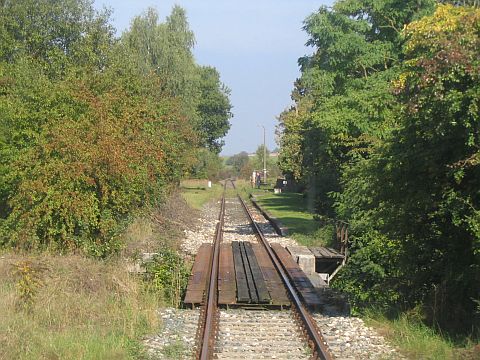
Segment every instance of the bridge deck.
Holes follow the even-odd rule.
[[[221,244],[220,249],[218,284],[218,304],[229,306],[244,306],[257,305],[267,307],[287,307],[291,305],[285,289],[278,273],[266,250],[259,244],[253,244],[249,242],[242,242],[234,241],[229,244]],[[194,306],[202,303],[205,289],[207,285],[206,276],[212,250],[211,244],[203,244],[200,248],[194,264],[184,300],[184,304]]]

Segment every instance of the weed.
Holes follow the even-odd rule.
[[[19,261],[13,264],[13,274],[17,280],[15,285],[18,293],[18,300],[16,306],[18,310],[24,310],[28,312],[31,312],[36,297],[39,289],[44,283],[42,277],[43,272],[48,268],[40,264],[36,264],[30,260],[22,260],[24,261]]]
[[[455,354],[462,349],[456,348],[452,342],[431,328],[423,324],[422,317],[417,308],[412,311],[402,314],[391,320],[386,318],[381,312],[375,311],[367,311],[365,319],[368,324],[373,326],[382,333],[409,358],[420,359],[456,359]]]
[[[145,278],[150,289],[159,292],[163,293],[166,302],[170,305],[176,307],[180,307],[182,296],[188,282],[189,270],[188,266],[178,253],[171,249],[163,248],[146,264],[146,273]]]
[[[100,261],[72,255],[65,256],[39,255],[25,258],[20,255],[2,254],[0,258],[0,307],[2,311],[0,318],[0,359],[10,360],[53,359],[147,359],[141,340],[145,334],[154,332],[159,327],[157,310],[161,304],[158,295],[144,290],[143,283],[126,271],[122,260]],[[29,311],[15,311],[19,291],[17,285],[21,279],[29,278],[21,284],[35,291],[25,292]],[[31,274],[30,268],[36,269],[33,282],[27,274]],[[45,268],[38,264],[48,264],[48,275],[39,268]],[[13,272],[11,264],[19,264]]]
[[[186,349],[184,344],[180,341],[177,341],[173,343],[165,346],[162,350],[163,355],[164,355],[169,359],[173,359],[171,360],[178,359],[183,359],[185,354]]]

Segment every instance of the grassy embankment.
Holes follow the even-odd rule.
[[[193,179],[191,180],[185,180],[181,182],[181,192],[183,197],[189,205],[193,208],[198,210],[202,208],[204,204],[213,199],[221,198],[221,195],[223,191],[223,186],[217,183],[212,183],[212,187],[208,188],[208,180],[199,180]]]
[[[147,359],[141,339],[147,334],[160,333],[162,325],[156,314],[158,308],[178,303],[178,297],[181,292],[179,282],[180,278],[178,266],[172,271],[162,267],[163,263],[179,261],[174,256],[182,231],[194,218],[191,209],[177,197],[172,197],[163,209],[158,209],[149,216],[138,217],[126,230],[122,236],[125,246],[123,252],[107,260],[92,259],[79,255],[59,255],[47,252],[39,253],[16,253],[4,250],[0,255],[0,360],[20,359]],[[158,252],[164,254],[162,258],[154,262],[147,276],[131,274],[127,269],[141,252]],[[212,191],[198,191],[187,196],[196,208],[222,187],[217,184]]]
[[[4,253],[0,257],[0,346],[0,359],[141,359],[146,357],[141,346],[140,339],[144,334],[158,331],[159,324],[155,311],[161,304],[161,300],[157,293],[145,291],[141,283],[126,271],[125,264],[120,260],[104,262],[75,255],[63,256],[45,254],[35,255],[23,255]]]
[[[467,360],[480,359],[480,345],[468,339],[460,339],[460,345],[456,344],[454,341],[443,336],[431,328],[424,325],[418,317],[414,314],[405,313],[394,319],[389,319],[377,312],[367,312],[364,319],[368,325],[374,328],[383,335],[409,359],[425,359],[431,360],[446,359],[450,360],[462,359]]]
[[[367,323],[381,333],[406,356],[411,359],[480,359],[479,347],[474,348],[474,344],[468,344],[464,347],[456,347],[454,342],[442,336],[430,328],[422,324],[420,320],[408,314],[404,314],[395,319],[389,319],[378,313],[370,311],[364,317]],[[313,244],[328,244],[333,235],[333,226],[322,226],[313,216],[307,199],[301,194],[290,193],[274,194],[266,189],[252,189],[248,183],[239,181],[237,186],[241,191],[242,196],[246,197],[251,193],[255,194],[260,205],[279,220],[283,225],[287,226],[292,237],[300,243],[309,246]]]

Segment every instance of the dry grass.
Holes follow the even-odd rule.
[[[135,258],[139,253],[146,252],[156,252],[160,248],[167,248],[178,249],[180,240],[184,235],[183,230],[195,228],[198,216],[197,211],[191,208],[180,193],[176,192],[171,194],[162,205],[146,216],[136,218],[127,228],[123,235],[122,240],[125,246],[122,256],[128,258]]]
[[[178,192],[170,196],[161,208],[132,222],[123,235],[124,249],[121,255],[106,262],[77,255],[62,256],[48,253],[36,254],[15,254],[11,252],[0,253],[0,360],[63,359],[147,359],[141,340],[144,335],[157,332],[161,328],[156,311],[167,303],[162,297],[163,291],[127,271],[136,256],[144,252],[156,252],[160,249],[176,249],[183,234],[183,229],[192,227],[196,211],[191,209]]]
[[[119,359],[142,358],[142,351],[138,341],[145,332],[151,332],[158,326],[155,311],[160,306],[158,296],[142,291],[142,284],[126,271],[123,263],[119,261],[102,262],[78,256],[60,256],[46,255],[26,256],[6,253],[0,256],[0,344],[0,359]],[[40,280],[37,288],[32,287],[32,306],[23,306],[19,291],[30,283],[23,278],[35,274]],[[29,273],[22,276],[14,273],[19,264],[28,263],[30,267]]]

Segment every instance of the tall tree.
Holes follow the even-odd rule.
[[[408,25],[404,32],[406,43],[403,51],[405,58],[401,72],[394,83],[398,101],[401,105],[397,112],[398,126],[370,159],[361,162],[344,174],[345,190],[337,203],[339,213],[350,221],[355,233],[351,266],[341,276],[339,285],[349,290],[356,300],[381,304],[400,304],[408,308],[422,303],[430,323],[451,331],[469,331],[477,326],[480,320],[475,312],[475,300],[480,298],[480,287],[476,286],[480,273],[479,247],[480,243],[479,223],[480,195],[478,190],[480,155],[479,110],[479,27],[480,11],[468,7],[438,6],[434,14]]]
[[[186,105],[192,100],[195,84],[195,65],[192,50],[195,43],[194,34],[189,28],[185,12],[182,8],[176,5],[164,23],[160,23],[157,11],[150,7],[143,15],[135,17],[132,21],[130,29],[122,35],[122,41],[134,57],[136,63],[146,76],[153,72],[162,79],[161,90],[174,97],[182,98]]]
[[[218,139],[200,132],[198,128],[201,76],[191,51],[194,39],[183,10],[176,6],[164,23],[158,23],[157,13],[150,11],[133,21],[132,27],[119,42],[114,37],[107,13],[96,13],[90,0],[0,1],[0,159],[0,246],[14,246],[28,248],[49,248],[61,251],[79,250],[97,256],[107,256],[120,248],[119,234],[133,214],[140,209],[155,205],[163,199],[170,186],[174,185],[194,166],[199,145],[206,146]],[[227,94],[220,85],[218,74],[212,69],[205,86],[209,98],[217,96],[225,110],[224,121],[230,109]],[[224,134],[226,126],[214,105],[206,104],[205,118],[216,115],[216,124],[224,129],[217,136]],[[204,149],[208,172],[219,164],[217,155]]]
[[[264,165],[268,162],[270,154],[270,151],[262,144],[260,145],[259,145],[255,153],[256,154],[256,158],[255,165],[258,169],[264,169]]]
[[[198,70],[200,74],[199,86],[200,90],[200,96],[197,107],[199,118],[197,128],[203,140],[203,146],[205,146],[211,151],[218,154],[224,144],[223,138],[227,133],[230,127],[229,120],[231,116],[231,105],[229,99],[230,90],[220,81],[220,77],[218,72],[215,68],[209,67],[199,67]]]
[[[390,83],[397,75],[398,70],[395,66],[400,59],[402,39],[400,32],[404,25],[433,8],[434,1],[387,1],[365,0],[357,1],[346,0],[336,2],[331,10],[324,6],[306,19],[304,28],[309,36],[308,44],[315,48],[315,54],[298,59],[302,75],[297,81],[292,96],[296,106],[281,116],[280,139],[282,145],[281,162],[284,170],[307,185],[310,194],[316,193],[317,209],[333,216],[332,207],[333,201],[328,193],[341,191],[340,179],[343,168],[356,159],[369,156],[373,147],[384,139],[395,125],[396,119],[392,115],[395,105],[393,94],[389,91]]]
[[[239,175],[244,167],[249,163],[249,157],[247,152],[243,151],[239,153],[232,156],[227,160],[226,164],[232,166],[234,170],[235,175]]]
[[[156,10],[150,9],[142,15],[134,18],[131,28],[122,35],[122,43],[126,48],[126,53],[133,54],[134,62],[144,74],[155,73],[161,80],[159,92],[165,93],[181,102],[181,109],[198,133],[197,139],[199,146],[207,148],[218,155],[223,145],[221,138],[225,136],[230,127],[231,107],[229,99],[229,89],[220,81],[220,77],[216,68],[205,66],[199,66],[195,63],[192,52],[195,41],[193,33],[189,28],[185,11],[176,5],[164,23],[160,23]]]

